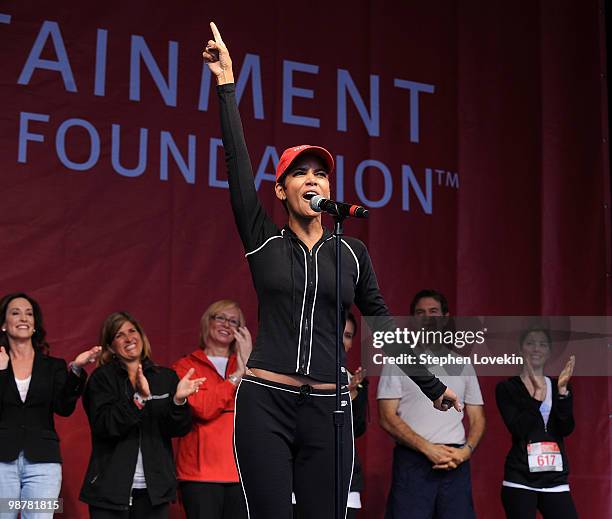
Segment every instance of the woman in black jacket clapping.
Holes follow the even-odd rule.
[[[512,436],[512,446],[505,463],[504,480],[502,484],[502,501],[508,519],[535,519],[537,509],[545,519],[574,519],[578,517],[570,492],[568,481],[568,460],[563,439],[574,430],[574,420],[572,410],[572,395],[568,384],[573,371],[575,360],[572,355],[557,380],[544,376],[544,367],[551,354],[552,343],[549,331],[545,329],[530,329],[522,333],[520,340],[521,352],[525,361],[521,375],[500,383],[496,386],[496,401],[505,423]]]
[[[84,366],[96,359],[100,349],[96,347],[78,355],[68,369],[65,360],[48,356],[48,346],[40,307],[36,301],[25,293],[13,293],[5,296],[0,301],[0,499],[24,501],[26,508],[20,512],[22,519],[51,517],[58,504],[55,500],[60,492],[62,477],[61,458],[58,435],[55,430],[54,415],[67,416],[71,415],[82,392],[86,378]],[[18,510],[5,509],[2,517],[17,517]]]
[[[174,371],[154,364],[151,358],[151,346],[140,324],[126,312],[116,312],[107,317],[102,327],[100,342],[102,349],[99,366],[92,375],[85,391],[84,402],[92,433],[92,451],[80,498],[90,505],[90,517],[97,519],[115,518],[126,519],[163,519],[167,517],[169,503],[176,498],[176,482],[171,437],[186,435],[191,426],[191,415],[187,397],[197,391],[204,379],[189,380],[194,370],[189,371],[180,381]]]

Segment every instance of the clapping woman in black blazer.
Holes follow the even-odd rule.
[[[95,347],[82,353],[67,368],[65,360],[49,356],[40,306],[35,300],[23,293],[7,294],[0,302],[0,498],[26,500],[58,498],[62,477],[59,441],[54,425],[54,414],[69,416],[74,411],[76,403],[83,390],[86,374],[83,367],[97,358],[101,348]],[[42,513],[42,507],[53,509],[49,502],[44,503],[31,501],[33,510],[22,510],[21,519],[52,517],[54,512]]]

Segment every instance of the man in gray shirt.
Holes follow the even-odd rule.
[[[394,451],[392,483],[387,505],[386,519],[475,519],[471,490],[469,459],[484,433],[485,421],[482,394],[472,365],[465,365],[460,375],[449,376],[442,367],[434,366],[429,368],[444,384],[453,389],[465,404],[464,411],[460,413],[452,410],[445,413],[434,409],[431,403],[419,390],[415,383],[395,365],[385,365],[380,380],[377,394],[380,425],[398,442]],[[411,315],[422,318],[424,326],[439,318],[449,315],[447,299],[442,294],[434,290],[422,290],[416,294],[411,304]],[[469,430],[467,440],[462,421],[464,413],[468,416]]]

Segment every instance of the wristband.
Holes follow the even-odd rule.
[[[232,374],[228,378],[231,382],[233,385],[237,386],[239,383],[241,379],[241,378],[237,376]]]
[[[147,401],[151,399],[150,397],[148,398],[143,397],[137,392],[135,392],[133,398],[134,404],[141,410],[143,409]]]
[[[466,443],[465,445],[468,449],[469,447],[470,452],[472,453],[474,452],[474,448],[470,443]]]
[[[83,368],[77,366],[75,362],[71,362],[69,365],[70,370],[77,376],[80,377]]]

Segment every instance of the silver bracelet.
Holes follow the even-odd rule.
[[[77,376],[80,377],[80,376],[82,372],[83,368],[77,366],[75,362],[71,362],[69,365],[70,370]]]

